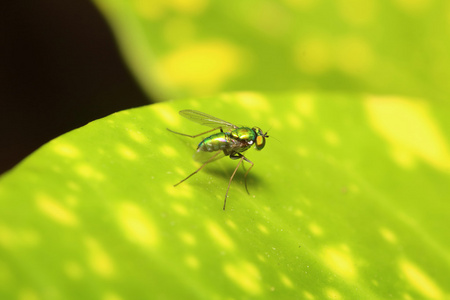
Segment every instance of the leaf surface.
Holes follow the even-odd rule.
[[[449,125],[448,108],[419,100],[395,97],[347,96],[332,94],[301,94],[267,95],[252,93],[239,93],[204,99],[191,99],[147,106],[117,113],[68,133],[45,145],[0,179],[0,294],[2,299],[116,299],[196,298],[201,299],[244,298],[364,299],[411,298],[443,299],[449,296],[450,234],[448,230],[450,183]],[[189,134],[201,133],[207,128],[181,117],[177,112],[183,109],[199,110],[237,125],[258,126],[271,133],[263,151],[249,150],[244,154],[256,164],[249,175],[249,196],[243,184],[243,169],[239,169],[230,189],[226,211],[222,210],[224,194],[236,161],[226,158],[216,161],[177,187],[172,186],[200,166],[191,158],[199,141],[170,133],[166,128]]]

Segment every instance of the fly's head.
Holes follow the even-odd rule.
[[[269,137],[268,132],[264,133],[263,132],[259,127],[253,127],[252,129],[256,134],[255,146],[257,150],[261,150],[264,148],[265,144],[265,139]]]

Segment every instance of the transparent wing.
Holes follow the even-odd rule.
[[[213,152],[197,151],[195,152],[193,156],[194,160],[201,163],[205,163],[207,161],[213,156],[216,154],[217,154],[217,156],[209,162],[212,162],[222,158],[226,156],[222,150],[217,150],[220,151],[222,152],[218,154],[217,153],[217,151]]]
[[[202,125],[207,126],[214,128],[220,127],[224,127],[232,129],[234,129],[238,127],[233,124],[225,121],[202,112],[193,110],[183,110],[179,112],[182,116],[192,121]]]

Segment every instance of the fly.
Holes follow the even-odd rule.
[[[245,172],[245,187],[248,194],[247,181],[247,176],[254,164],[242,154],[254,145],[257,150],[262,150],[265,145],[265,139],[269,137],[266,131],[266,134],[258,127],[248,128],[250,127],[240,127],[202,112],[191,110],[181,110],[180,115],[192,121],[208,127],[212,127],[213,129],[194,135],[190,135],[173,131],[169,129],[168,130],[173,133],[193,138],[218,130],[220,131],[205,138],[199,143],[195,156],[196,160],[203,163],[199,168],[181,181],[174,185],[175,187],[200,171],[207,164],[223,157],[227,156],[234,160],[240,160],[230,178],[226,192],[224,201],[223,210],[225,210],[227,197],[231,183],[240,165],[245,161],[251,164],[250,168]]]

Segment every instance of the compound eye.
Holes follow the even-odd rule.
[[[262,150],[264,148],[265,144],[265,139],[264,135],[258,135],[256,139],[256,149],[258,150]]]
[[[253,130],[258,136],[263,135],[263,134],[262,130],[258,127],[251,128],[253,129]]]

